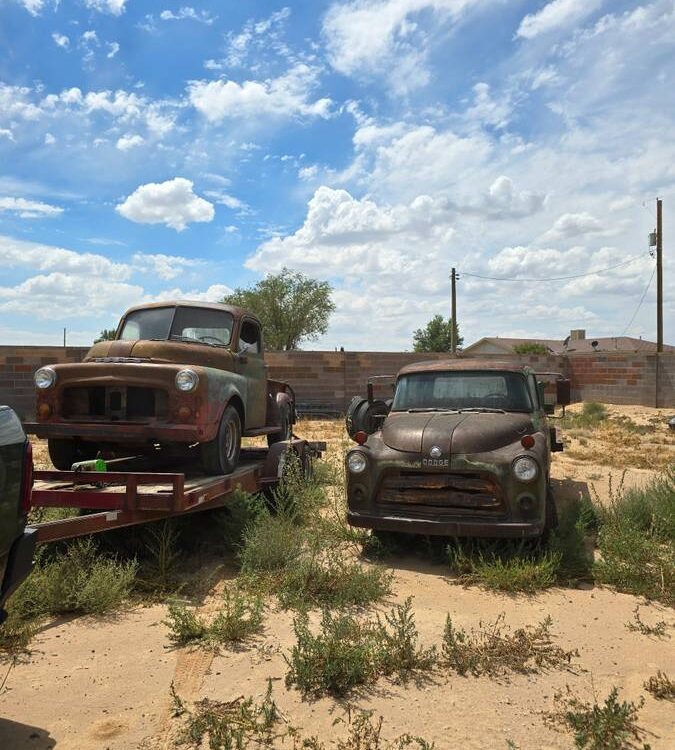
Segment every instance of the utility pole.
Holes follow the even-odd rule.
[[[63,331],[63,347],[66,348],[66,329],[64,326]]]
[[[657,219],[656,234],[656,254],[657,292],[657,352],[663,352],[663,266],[662,253],[663,249],[662,234],[662,200],[659,198],[656,199]]]
[[[451,317],[451,351],[454,356],[456,354],[457,342],[456,308],[456,269],[452,266],[451,273],[451,296],[452,300]]]

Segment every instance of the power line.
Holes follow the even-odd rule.
[[[629,322],[625,328],[621,335],[624,336],[629,329],[636,317],[645,299],[647,293],[650,287],[656,272],[656,265],[644,290],[636,309],[633,314]]]
[[[485,280],[515,282],[531,282],[558,281],[574,279],[586,277],[604,273],[627,265],[631,263],[635,260],[644,256],[644,254],[640,254],[634,256],[623,262],[606,268],[582,274],[555,277],[539,278],[524,278],[502,277],[493,277],[462,271],[461,272],[464,276],[468,276]]]

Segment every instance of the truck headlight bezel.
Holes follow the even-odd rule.
[[[532,482],[539,476],[539,466],[536,460],[530,456],[519,456],[512,462],[512,471],[517,480],[524,482]]]
[[[347,467],[351,474],[361,474],[366,470],[368,461],[366,455],[361,451],[352,451],[347,458]]]
[[[175,378],[175,386],[180,392],[187,393],[195,391],[199,384],[199,376],[195,371],[189,368],[184,368],[177,372]]]
[[[56,370],[49,366],[41,367],[34,373],[34,382],[36,387],[40,390],[47,390],[55,385],[57,378]]]

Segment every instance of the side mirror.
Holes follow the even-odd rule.
[[[571,383],[569,379],[560,379],[556,381],[556,403],[561,406],[568,406],[571,402]]]

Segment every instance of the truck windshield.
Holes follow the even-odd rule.
[[[230,343],[233,324],[233,318],[230,312],[206,308],[180,307],[171,307],[149,308],[132,312],[126,317],[119,340],[170,340],[196,342],[207,344],[225,346]]]
[[[420,409],[439,410],[481,409],[494,409],[507,411],[526,412],[532,411],[532,404],[525,378],[521,374],[514,372],[489,372],[453,371],[451,372],[424,372],[405,375],[398,379],[392,407],[392,411],[403,411]]]

